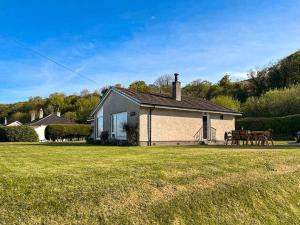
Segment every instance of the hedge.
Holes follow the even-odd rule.
[[[241,129],[241,127],[242,127],[247,130],[259,130],[257,131],[272,129],[274,133],[274,137],[281,138],[294,138],[297,132],[300,131],[300,114],[295,114],[297,115],[293,115],[281,117],[274,117],[253,118],[255,117],[238,119],[236,123],[236,125],[237,129]]]
[[[48,125],[45,131],[45,133],[46,139],[56,141],[54,140],[63,139],[67,139],[72,140],[76,138],[79,139],[86,138],[90,135],[91,129],[90,125],[83,124],[67,125],[62,125],[58,124],[56,125]]]
[[[0,141],[9,142],[37,142],[39,141],[38,136],[34,129],[32,127],[24,125],[20,126],[14,126],[8,127],[0,126]]]

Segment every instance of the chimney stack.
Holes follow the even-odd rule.
[[[35,111],[32,111],[31,114],[31,122],[35,120]]]
[[[39,112],[39,119],[41,119],[45,116],[43,115],[44,113],[42,107]]]
[[[5,127],[7,124],[7,117],[5,117],[4,124]]]
[[[175,76],[175,80],[172,84],[172,98],[178,101],[181,101],[181,82],[178,81],[178,77],[179,75],[180,74],[176,73],[173,75]]]
[[[59,108],[58,108],[57,112],[57,116],[60,117],[61,115]]]

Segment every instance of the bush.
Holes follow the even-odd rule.
[[[107,131],[102,131],[100,135],[100,138],[102,142],[107,142],[109,138],[109,132]]]
[[[130,143],[126,140],[118,140],[114,138],[109,137],[109,132],[107,131],[102,131],[100,135],[100,140],[92,140],[89,142],[88,143],[92,144],[108,146],[128,146],[129,144]]]
[[[288,139],[294,138],[296,134],[300,129],[300,114],[296,114],[296,115],[287,116],[283,117],[261,118],[254,118],[256,117],[248,118],[238,119],[236,123],[236,125],[237,129],[241,129],[241,127],[242,127],[247,130],[265,130],[272,129],[274,132],[274,137],[281,138],[290,138]]]
[[[48,125],[45,131],[45,135],[47,140],[51,140],[55,141],[61,139],[69,139],[67,140],[80,139],[87,138],[90,134],[91,127],[89,126],[91,125],[82,124],[66,125],[59,124],[55,125]]]
[[[238,100],[231,98],[233,97],[221,95],[216,97],[215,97],[211,99],[211,102],[215,104],[220,105],[229,109],[231,109],[238,112],[239,110],[240,112],[240,102]]]
[[[296,114],[300,114],[300,84],[294,85],[290,87],[282,89],[275,89],[267,92],[260,97],[250,97],[245,103],[242,108],[242,110],[246,116],[262,116],[269,117],[280,116],[284,116]]]
[[[1,126],[0,129],[0,141],[11,142],[37,142],[39,141],[38,136],[34,129],[32,127],[23,125],[21,126],[9,127],[5,127]]]
[[[139,135],[138,129],[138,125],[136,125],[124,124],[124,129],[126,132],[128,143],[130,145],[138,145],[138,133]]]

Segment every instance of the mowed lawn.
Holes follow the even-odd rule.
[[[0,224],[273,224],[300,224],[300,147],[290,147],[262,148],[206,147],[105,147],[80,144],[34,144],[26,143],[16,144],[0,143]]]

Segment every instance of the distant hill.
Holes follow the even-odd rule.
[[[288,87],[288,86],[300,83],[300,51],[298,51],[280,60],[276,63],[271,64],[271,65],[257,71],[253,71],[249,73],[250,79],[245,80],[240,82],[241,85],[248,89],[249,94],[255,96],[259,96],[268,91],[272,89]]]
[[[293,54],[281,60],[276,64],[269,68],[268,73],[269,80],[271,88],[277,87],[282,88],[280,87],[285,87],[290,85],[300,83],[300,51],[298,51]]]

